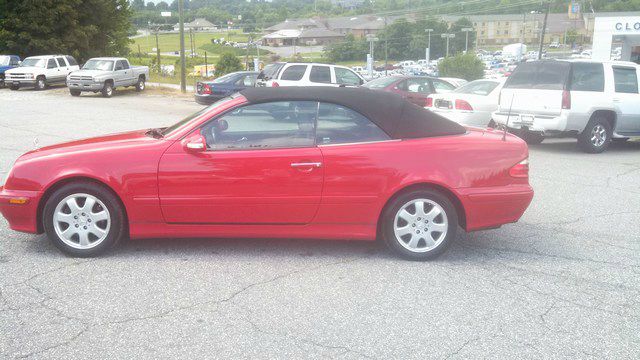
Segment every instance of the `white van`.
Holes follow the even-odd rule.
[[[640,136],[640,119],[639,68],[635,63],[614,61],[599,62],[582,60],[544,60],[521,63],[511,74],[501,91],[498,109],[491,115],[495,124],[504,126],[519,134],[529,143],[541,143],[546,136],[569,136],[576,137],[581,150],[591,153],[598,153],[606,150],[612,140],[624,140],[632,136]]]
[[[343,66],[315,63],[274,63],[268,65],[262,70],[258,76],[256,86],[268,87],[289,86],[357,86],[361,85],[365,82],[362,76],[350,69]]]

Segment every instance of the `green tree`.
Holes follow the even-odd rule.
[[[450,54],[454,53],[463,52],[465,49],[466,37],[466,33],[460,30],[466,28],[473,28],[473,24],[471,20],[467,18],[460,18],[449,27],[449,32],[455,34],[455,38],[450,40]],[[470,53],[473,49],[475,45],[476,33],[472,31],[468,33],[468,49]]]
[[[131,12],[128,0],[43,0],[39,1],[9,1],[4,6],[4,15],[0,16],[0,52],[14,53],[24,57],[34,55],[56,53],[70,54],[82,62],[91,57],[115,55],[124,55],[128,53],[130,40],[128,34],[131,27],[130,16]]]
[[[323,55],[328,61],[332,62],[358,60],[366,61],[366,55],[369,51],[369,46],[365,39],[356,39],[351,33],[345,37],[344,41],[338,42],[325,46]]]
[[[241,61],[239,60],[237,56],[231,53],[223,53],[220,57],[217,63],[215,72],[216,76],[221,76],[232,72],[239,71],[243,69]]]
[[[447,77],[461,78],[470,81],[482,78],[484,75],[484,63],[473,54],[459,54],[455,56],[443,59],[438,65],[439,73],[440,76]]]

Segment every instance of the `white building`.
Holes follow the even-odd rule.
[[[614,58],[624,61],[633,61],[640,64],[640,13],[628,13],[629,16],[596,16],[594,20],[592,55],[592,59],[597,60],[608,60]]]

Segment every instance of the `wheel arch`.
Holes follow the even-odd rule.
[[[433,190],[442,194],[448,198],[454,206],[458,216],[458,224],[464,229],[466,229],[467,222],[465,209],[459,197],[450,189],[442,185],[431,182],[421,182],[408,185],[397,190],[387,200],[378,215],[376,232],[379,239],[381,234],[382,219],[385,211],[390,205],[394,199],[406,193],[417,190]]]
[[[128,216],[126,207],[120,196],[113,188],[103,181],[98,179],[87,176],[78,175],[63,178],[57,180],[48,186],[45,190],[42,197],[41,197],[37,207],[36,217],[37,233],[44,233],[43,216],[44,206],[53,193],[60,188],[68,184],[76,182],[88,182],[102,187],[111,193],[118,201],[124,212],[124,223],[125,231],[128,235]]]
[[[593,119],[598,116],[602,116],[607,119],[611,127],[612,131],[616,132],[615,131],[615,127],[617,120],[617,113],[615,110],[611,109],[598,109],[594,111],[593,111],[590,116],[588,121],[587,124]],[[586,124],[585,127],[586,129]],[[585,130],[584,128],[583,131]]]

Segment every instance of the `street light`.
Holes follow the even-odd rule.
[[[374,53],[374,42],[378,41],[380,39],[371,34],[367,34],[366,37],[367,41],[369,41],[370,45],[370,54],[369,52],[370,60],[370,64],[366,64],[368,65],[368,70],[370,78],[371,77],[373,77],[373,73]]]
[[[446,38],[446,56],[444,57],[449,57],[449,46],[450,40],[451,38],[455,38],[455,34],[449,33],[451,34],[446,33],[441,35],[442,38]]]
[[[431,45],[430,47],[431,41],[431,32],[435,31],[433,30],[435,29],[425,29],[425,33],[426,31],[428,34],[428,45],[426,53],[426,59],[428,64],[430,61],[430,53]]]
[[[469,32],[471,32],[475,30],[472,28],[462,28],[461,31],[465,32],[466,36],[465,45],[465,55],[468,51],[468,44]]]

